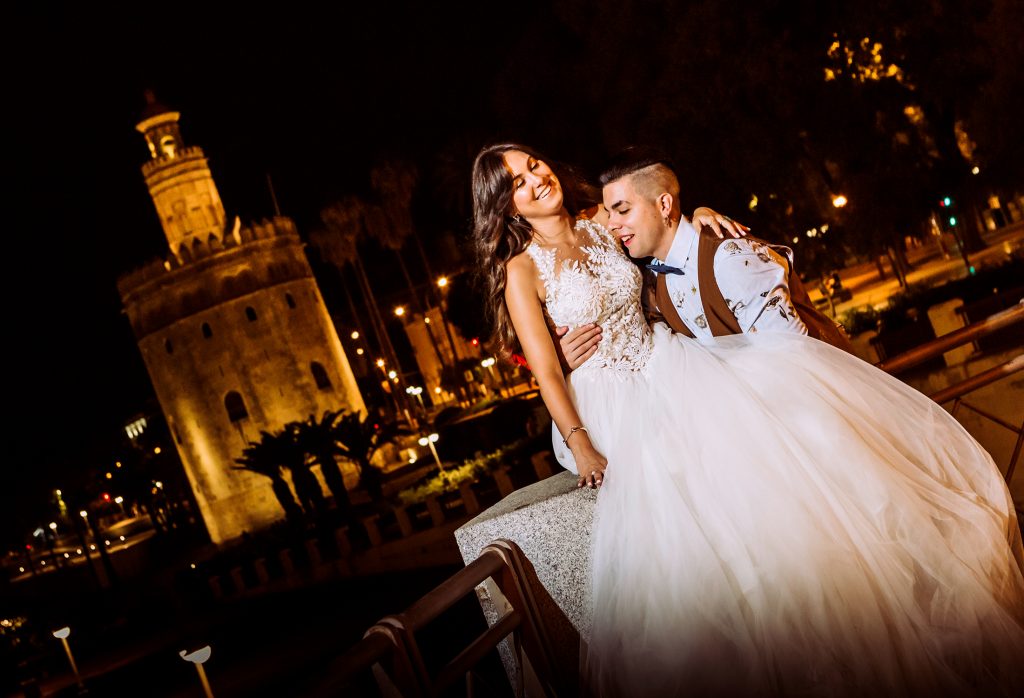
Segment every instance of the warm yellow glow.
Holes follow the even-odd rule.
[[[429,317],[425,317],[424,319],[424,323],[426,324],[430,324],[430,319]]]
[[[845,74],[851,79],[858,82],[877,81],[884,79],[893,79],[904,84],[905,78],[901,68],[893,63],[887,63],[883,55],[883,44],[865,37],[858,42],[850,41],[841,41],[836,36],[826,52],[833,65],[824,69],[824,81],[832,81]]]
[[[839,208],[843,208],[848,202],[847,198],[841,194],[840,195],[834,196],[832,202],[834,207]]]
[[[115,467],[117,468],[121,468],[122,467],[122,463],[119,461],[115,463]]]
[[[356,353],[361,356],[362,355],[365,353],[363,349],[361,348],[357,348]]]
[[[402,306],[396,306],[393,311],[396,316],[401,317],[406,313],[405,308]]]
[[[486,367],[492,367],[495,363],[495,358],[491,357],[486,358],[481,361],[481,366]]]
[[[443,288],[447,286],[449,281],[448,281],[447,277],[446,277],[441,276],[437,281],[437,285],[442,288]]]
[[[976,175],[980,174],[980,169],[978,166],[974,166],[971,170],[972,174]]]
[[[756,194],[752,194],[748,206],[749,210],[756,211],[759,202],[758,198]]]
[[[162,451],[161,447],[158,446],[153,449],[154,454],[159,455]]]
[[[57,527],[57,526],[56,522],[50,522],[48,526],[51,530],[56,531]]]
[[[83,510],[82,509],[79,513],[79,515],[83,518],[87,518],[88,514],[87,511]]]
[[[383,368],[385,365],[385,361],[382,359],[377,359],[376,364],[379,368]]]
[[[389,378],[394,379],[398,376],[397,375],[396,371],[392,370],[390,370],[387,374]]]
[[[358,339],[360,335],[358,331],[353,331],[350,336],[350,338],[354,340]]]
[[[435,394],[441,394],[442,390],[442,388],[440,387],[436,387],[434,390]]]
[[[110,479],[112,479],[112,473],[110,472],[106,472],[105,474],[105,478],[109,480]]]

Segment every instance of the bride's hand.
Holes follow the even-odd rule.
[[[735,221],[730,218],[707,207],[699,207],[693,211],[692,223],[695,229],[700,230],[702,226],[706,225],[711,227],[719,238],[725,237],[724,229],[734,238],[745,237],[749,232],[749,227]]]
[[[578,487],[598,488],[602,484],[607,463],[606,458],[599,453],[592,445],[587,444],[573,450],[573,457],[576,464],[578,475]]]

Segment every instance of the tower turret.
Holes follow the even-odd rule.
[[[180,114],[159,104],[150,90],[146,94],[147,103],[136,129],[144,135],[152,158],[142,166],[142,171],[170,248],[175,254],[180,256],[182,247],[222,239],[225,232],[225,211],[202,149],[196,146],[186,147],[180,132],[179,122]]]

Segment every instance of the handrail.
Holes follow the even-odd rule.
[[[998,312],[982,320],[944,335],[875,365],[879,368],[891,374],[903,371],[945,352],[1019,322],[1024,322],[1024,298],[1015,306]]]
[[[524,557],[514,542],[499,538],[485,547],[478,557],[418,600],[401,613],[385,616],[368,630],[361,641],[332,665],[331,676],[317,696],[330,695],[330,691],[379,664],[385,675],[376,674],[377,681],[387,680],[403,696],[435,696],[444,693],[507,637],[511,637],[513,650],[523,659],[527,657],[542,693],[549,697],[568,692],[558,684],[564,683],[554,671],[552,645],[544,627],[540,610],[528,585]],[[431,674],[423,659],[416,636],[418,631],[450,609],[490,578],[509,604],[502,615],[443,666]]]
[[[1024,354],[1020,354],[1005,362],[943,389],[929,396],[933,400],[940,404],[959,398],[964,395],[1024,369]]]

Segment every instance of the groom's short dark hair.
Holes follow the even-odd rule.
[[[660,165],[671,171],[675,175],[675,168],[673,163],[666,153],[653,147],[636,145],[626,148],[613,157],[602,171],[599,177],[599,182],[602,187],[654,165]]]

